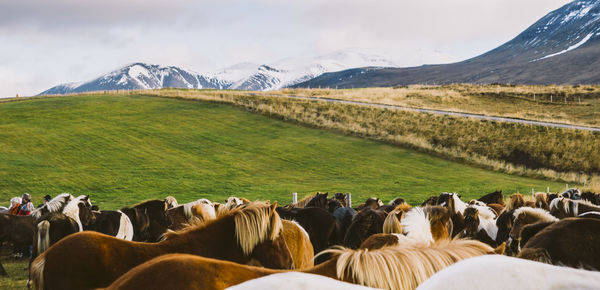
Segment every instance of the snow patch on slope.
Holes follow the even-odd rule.
[[[556,53],[550,54],[538,59],[533,60],[532,62],[533,62],[549,58],[559,55],[563,54],[572,50],[576,49],[581,46],[585,44],[586,42],[590,40],[591,37],[595,35],[595,32],[593,32],[584,37],[581,41],[571,46],[566,49]]]

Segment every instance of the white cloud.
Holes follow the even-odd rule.
[[[178,66],[202,72],[245,61],[260,63],[271,62],[284,57],[322,54],[349,47],[367,49],[386,54],[398,62],[408,65],[449,61],[467,58],[484,52],[509,40],[548,12],[568,2],[564,0],[370,0],[308,0],[302,1],[256,0],[250,1],[230,0],[190,1],[128,0],[81,1],[77,0],[21,0],[0,2],[0,96],[31,95],[62,82],[87,80],[126,64],[139,61]]]

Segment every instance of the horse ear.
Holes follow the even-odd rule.
[[[503,242],[501,245],[494,249],[494,253],[496,254],[503,255],[505,251],[506,246],[506,242]]]
[[[276,211],[277,201],[276,201],[271,205],[270,206],[271,213],[275,212]]]

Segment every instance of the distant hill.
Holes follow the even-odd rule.
[[[476,83],[552,84],[593,84],[600,83],[600,70],[596,69],[600,66],[600,0],[585,0],[572,2],[546,15],[513,39],[497,48],[477,57],[459,63],[402,68],[381,68],[365,67],[324,74],[308,81],[292,86],[294,87],[336,87],[340,88],[421,84]]]

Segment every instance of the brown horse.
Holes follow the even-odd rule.
[[[154,242],[159,242],[169,227],[169,219],[166,213],[167,211],[174,203],[173,198],[169,197],[164,200],[150,200],[139,203],[131,207],[131,208],[140,210],[147,218],[148,225],[146,233],[139,233],[148,237],[143,241]],[[130,208],[124,208],[120,210],[127,214],[133,225],[135,223],[132,217]],[[134,232],[135,230],[135,224],[134,226]]]
[[[384,289],[413,289],[437,272],[461,260],[482,255],[496,253],[494,249],[478,241],[466,240],[446,240],[430,246],[419,245],[388,247],[377,250],[371,250],[331,249],[324,252],[332,255],[331,259],[324,263],[301,272],[321,275],[347,282],[372,287]],[[108,289],[223,289],[253,279],[283,271],[272,270],[190,255],[165,255],[138,266],[116,280]]]
[[[496,221],[492,219],[487,219],[480,216],[479,211],[476,207],[468,207],[465,211],[464,215],[465,221],[465,226],[464,233],[465,237],[473,238],[489,245],[495,248],[498,244],[495,239],[497,235],[498,229],[496,225]]]
[[[549,211],[548,196],[548,194],[543,192],[539,192],[532,195],[535,203],[535,207],[537,208],[541,208],[545,210]]]
[[[554,222],[558,220],[557,218],[553,216],[548,212],[542,209],[536,208],[526,207],[522,207],[514,211],[514,222],[510,234],[511,238],[516,241],[519,241],[523,227],[526,225],[533,224],[540,222]]]
[[[307,232],[296,222],[287,220],[282,220],[282,233],[294,263],[294,269],[304,269],[314,267],[314,250]]]
[[[478,199],[478,200],[483,202],[486,204],[495,204],[504,205],[504,200],[503,195],[501,190],[497,190],[497,191],[487,194]]]
[[[539,232],[528,241],[517,257],[551,264],[568,266],[578,268],[584,268],[597,270],[600,269],[600,261],[599,257],[600,249],[600,220],[588,218],[566,218],[548,226]]]
[[[29,248],[32,244],[35,230],[34,219],[30,216],[19,216],[8,214],[0,214],[0,250],[3,243],[6,242],[12,244],[13,250],[17,253],[21,253],[25,256],[29,256]]]
[[[199,227],[191,227],[178,232],[168,233],[164,241],[157,243],[132,242],[93,232],[83,232],[72,235],[58,242],[38,257],[31,265],[30,278],[35,289],[84,289],[105,287],[132,268],[155,257],[170,253],[186,253],[233,261],[241,264],[250,263],[272,268],[289,269],[293,262],[284,239],[280,234],[282,226],[281,220],[275,210],[275,204],[253,203],[233,210],[227,215]]]

